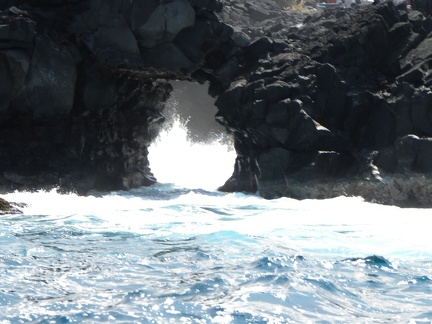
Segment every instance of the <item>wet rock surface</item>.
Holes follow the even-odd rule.
[[[21,208],[27,207],[25,206],[27,205],[20,203],[12,203],[7,201],[2,198],[0,198],[0,217],[1,215],[16,214],[20,214],[22,213]]]
[[[127,189],[155,183],[147,158],[147,148],[163,126],[164,106],[172,89],[169,80],[183,80],[210,84],[209,94],[216,99],[216,120],[234,135],[237,154],[233,175],[220,190],[259,192],[263,197],[327,198],[343,195],[355,195],[380,203],[422,207],[431,206],[432,115],[431,110],[431,44],[432,18],[425,13],[389,3],[359,6],[325,11],[297,11],[290,9],[292,2],[267,0],[258,2],[196,0],[150,1],[47,0],[43,1],[7,1],[0,6],[0,184],[3,191],[19,188],[34,189],[54,186],[83,193],[93,190]]]

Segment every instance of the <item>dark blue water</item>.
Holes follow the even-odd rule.
[[[227,194],[201,189],[191,190],[168,185],[157,185],[151,188],[142,188],[128,193],[118,192],[99,197],[79,197],[75,195],[60,195],[55,192],[17,193],[4,196],[8,200],[28,203],[23,215],[1,216],[0,221],[0,323],[65,323],[74,322],[97,323],[107,322],[126,323],[408,323],[430,323],[432,319],[432,242],[429,225],[432,210],[418,209],[403,209],[366,203],[357,198],[299,201],[285,198],[268,201],[253,195]]]

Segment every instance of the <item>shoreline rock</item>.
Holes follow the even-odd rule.
[[[19,208],[24,208],[25,206],[25,204],[12,203],[7,201],[2,198],[0,198],[0,215],[19,214],[23,213],[22,212]]]
[[[273,182],[267,185],[261,184],[259,193],[263,198],[270,199],[284,197],[288,197],[301,200],[306,199],[329,199],[341,196],[352,197],[361,197],[366,201],[371,203],[396,206],[403,208],[432,208],[431,195],[432,197],[432,179],[426,175],[407,176],[402,174],[384,176],[381,180],[361,179],[341,179],[311,180],[304,182],[300,182],[296,180],[291,181],[287,179],[287,183],[277,185]]]

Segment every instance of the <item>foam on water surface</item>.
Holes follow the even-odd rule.
[[[431,209],[405,209],[368,203],[357,197],[341,197],[325,200],[263,199],[256,195],[217,192],[215,188],[228,178],[233,164],[231,151],[219,143],[194,148],[192,153],[185,153],[194,143],[178,144],[178,156],[189,154],[197,164],[188,163],[180,170],[192,173],[208,163],[198,162],[199,155],[214,161],[225,153],[227,161],[217,163],[223,173],[201,186],[205,172],[197,178],[173,171],[173,160],[161,152],[151,151],[155,165],[164,166],[158,173],[173,172],[170,177],[179,183],[162,182],[151,187],[91,196],[80,196],[49,191],[11,193],[3,196],[6,200],[27,203],[22,215],[9,215],[0,217],[0,323],[112,322],[127,323],[252,323],[362,322],[373,323],[407,322],[428,323],[432,320],[432,245],[429,228]]]

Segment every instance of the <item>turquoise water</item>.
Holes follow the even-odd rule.
[[[287,198],[265,200],[256,195],[219,193],[214,189],[230,175],[234,154],[222,145],[192,145],[184,140],[177,143],[181,131],[178,127],[173,138],[166,138],[151,149],[153,170],[161,182],[153,187],[86,197],[52,192],[17,192],[2,196],[8,200],[27,203],[22,215],[1,216],[0,221],[0,323],[425,323],[432,323],[432,241],[430,233],[431,209],[404,209],[367,203],[357,197],[299,201]]]
[[[403,209],[369,204],[358,198],[340,198],[321,201],[298,201],[285,198],[268,201],[252,195],[224,194],[213,191],[184,189],[160,184],[154,187],[114,193],[100,197],[82,197],[47,192],[10,194],[5,198],[28,203],[23,215],[3,216],[0,220],[0,323],[66,323],[70,322],[167,323],[331,323],[353,322],[374,323],[430,323],[432,319],[432,254],[429,224],[430,210]]]

